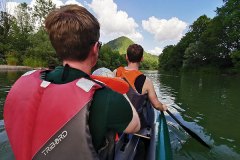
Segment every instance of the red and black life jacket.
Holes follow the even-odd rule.
[[[99,157],[93,146],[88,124],[89,109],[94,92],[102,86],[86,78],[81,78],[66,84],[54,84],[40,79],[40,71],[29,71],[17,80],[7,96],[4,108],[4,116],[5,126],[14,155],[17,160],[43,159],[46,160],[50,159],[59,160],[68,159],[75,160],[82,160],[99,159]]]

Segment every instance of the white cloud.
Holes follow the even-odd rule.
[[[59,7],[65,4],[60,0],[52,0],[53,4],[56,4],[56,7]]]
[[[179,40],[183,36],[183,32],[186,28],[187,27],[187,23],[182,21],[175,17],[172,18],[168,20],[164,19],[157,19],[156,17],[152,16],[147,20],[143,20],[142,23],[142,27],[147,31],[154,35],[155,39],[159,41],[174,40]]]
[[[17,7],[19,4],[20,3],[14,2],[7,2],[6,5],[6,11],[10,14],[14,16],[16,12],[15,11]]]
[[[75,0],[68,0],[64,3],[60,0],[52,0],[53,4],[57,4],[56,5],[57,8],[63,5],[76,4],[82,6],[83,6],[83,5]],[[15,2],[7,2],[6,5],[7,12],[12,15],[16,14],[15,13],[16,7],[21,3]],[[36,0],[32,0],[29,5],[29,7],[33,8],[36,4]]]
[[[114,0],[94,0],[90,3],[92,4],[87,4],[93,11],[98,19],[100,23],[101,27],[101,34],[103,38],[104,38],[106,42],[110,40],[114,39],[120,36],[126,36],[133,40],[135,42],[139,42],[143,40],[143,35],[139,32],[137,30],[139,26],[138,25],[133,18],[128,16],[128,15],[125,11],[117,10],[117,4],[112,1]],[[52,0],[55,5],[56,3],[56,7],[59,7],[63,5],[70,4],[77,4],[81,6],[83,6],[83,5],[75,0],[68,0],[64,3],[60,0]],[[8,2],[9,8],[9,9],[13,15],[14,14],[14,10],[19,3],[15,2]],[[36,5],[36,0],[32,0],[29,4],[29,7],[34,8],[32,7]]]
[[[96,13],[96,17],[97,17],[100,23],[101,27],[101,33],[105,38],[108,37],[107,39],[112,40],[110,39],[116,38],[120,36],[126,36],[137,42],[143,40],[143,38],[142,34],[137,31],[138,25],[133,18],[128,16],[128,15],[125,11],[117,10],[117,4],[112,1],[114,0],[93,0],[91,4],[88,4],[91,9]]]
[[[82,6],[83,6],[83,5],[75,0],[67,0],[64,4],[63,1],[59,0],[52,0],[53,4],[56,4],[56,7],[59,8],[60,6],[72,4],[76,4]],[[36,0],[33,0],[31,1],[29,6],[32,7],[35,5],[36,5]]]
[[[158,47],[156,47],[152,50],[148,50],[147,52],[155,55],[160,55],[162,53],[163,49]]]
[[[75,0],[68,0],[68,2],[67,0],[65,4],[67,5],[72,4],[76,4],[80,6],[84,6],[83,5]]]
[[[15,16],[17,7],[20,3],[14,2],[7,2],[6,5],[7,12],[12,15]],[[57,4],[56,5],[57,8],[63,5],[73,4],[77,4],[78,5],[83,6],[83,5],[75,0],[67,0],[65,3],[65,4],[60,0],[52,0],[53,4]],[[33,0],[27,5],[33,9],[36,4],[36,0]],[[35,27],[38,28],[40,26],[40,22],[36,21],[35,23]]]

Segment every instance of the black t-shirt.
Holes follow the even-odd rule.
[[[142,74],[140,75],[136,78],[136,79],[134,83],[134,85],[136,89],[139,94],[142,94],[142,90],[144,83],[146,79],[146,76]]]

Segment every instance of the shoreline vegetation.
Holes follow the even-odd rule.
[[[187,33],[183,36],[177,44],[173,45],[169,45],[164,48],[162,52],[159,56],[159,69],[167,71],[175,70],[178,71],[194,71],[208,73],[212,73],[217,72],[221,74],[231,75],[240,74],[240,49],[239,36],[240,32],[239,21],[240,16],[239,12],[240,0],[223,0],[223,4],[221,8],[216,8],[216,17],[210,18],[205,15],[201,16],[191,24],[189,25],[189,29]]]
[[[4,70],[4,71],[7,70],[30,70],[34,68],[27,66],[20,66],[6,65],[0,65],[0,69],[1,71]]]
[[[205,67],[198,69],[193,70],[195,69],[188,70],[174,71],[156,70],[155,69],[151,70],[148,70],[144,69],[141,71],[148,71],[148,73],[154,73],[158,72],[163,74],[170,73],[174,74],[189,73],[202,73],[204,74],[227,75],[231,76],[236,75],[240,75],[239,71],[238,71],[231,69],[220,70],[216,68],[203,68]],[[1,65],[0,63],[0,71],[23,71],[37,69],[48,69],[45,67],[33,67],[29,66],[13,65]]]

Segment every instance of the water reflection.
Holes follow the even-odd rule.
[[[9,91],[12,85],[25,71],[16,71],[12,70],[6,71],[1,71],[0,69],[0,120],[3,119],[3,105],[4,105],[7,94]]]
[[[4,124],[3,120],[0,120],[0,159],[5,160],[13,160],[15,159],[11,148],[10,145],[10,144],[6,135],[6,130],[5,132]]]
[[[213,148],[210,152],[201,147],[196,141],[191,138],[189,138],[179,151],[175,153],[174,158],[179,159],[240,159],[240,139],[239,134],[240,130],[239,126],[240,120],[238,117],[240,116],[240,108],[238,107],[240,102],[239,96],[240,88],[240,84],[238,83],[239,77],[235,76],[231,77],[218,75],[209,75],[189,73],[190,74],[170,75],[160,74],[158,77],[161,83],[159,85],[160,98],[172,104],[170,108],[174,108],[178,114],[178,118],[189,128],[197,133],[205,141],[213,145]]]

